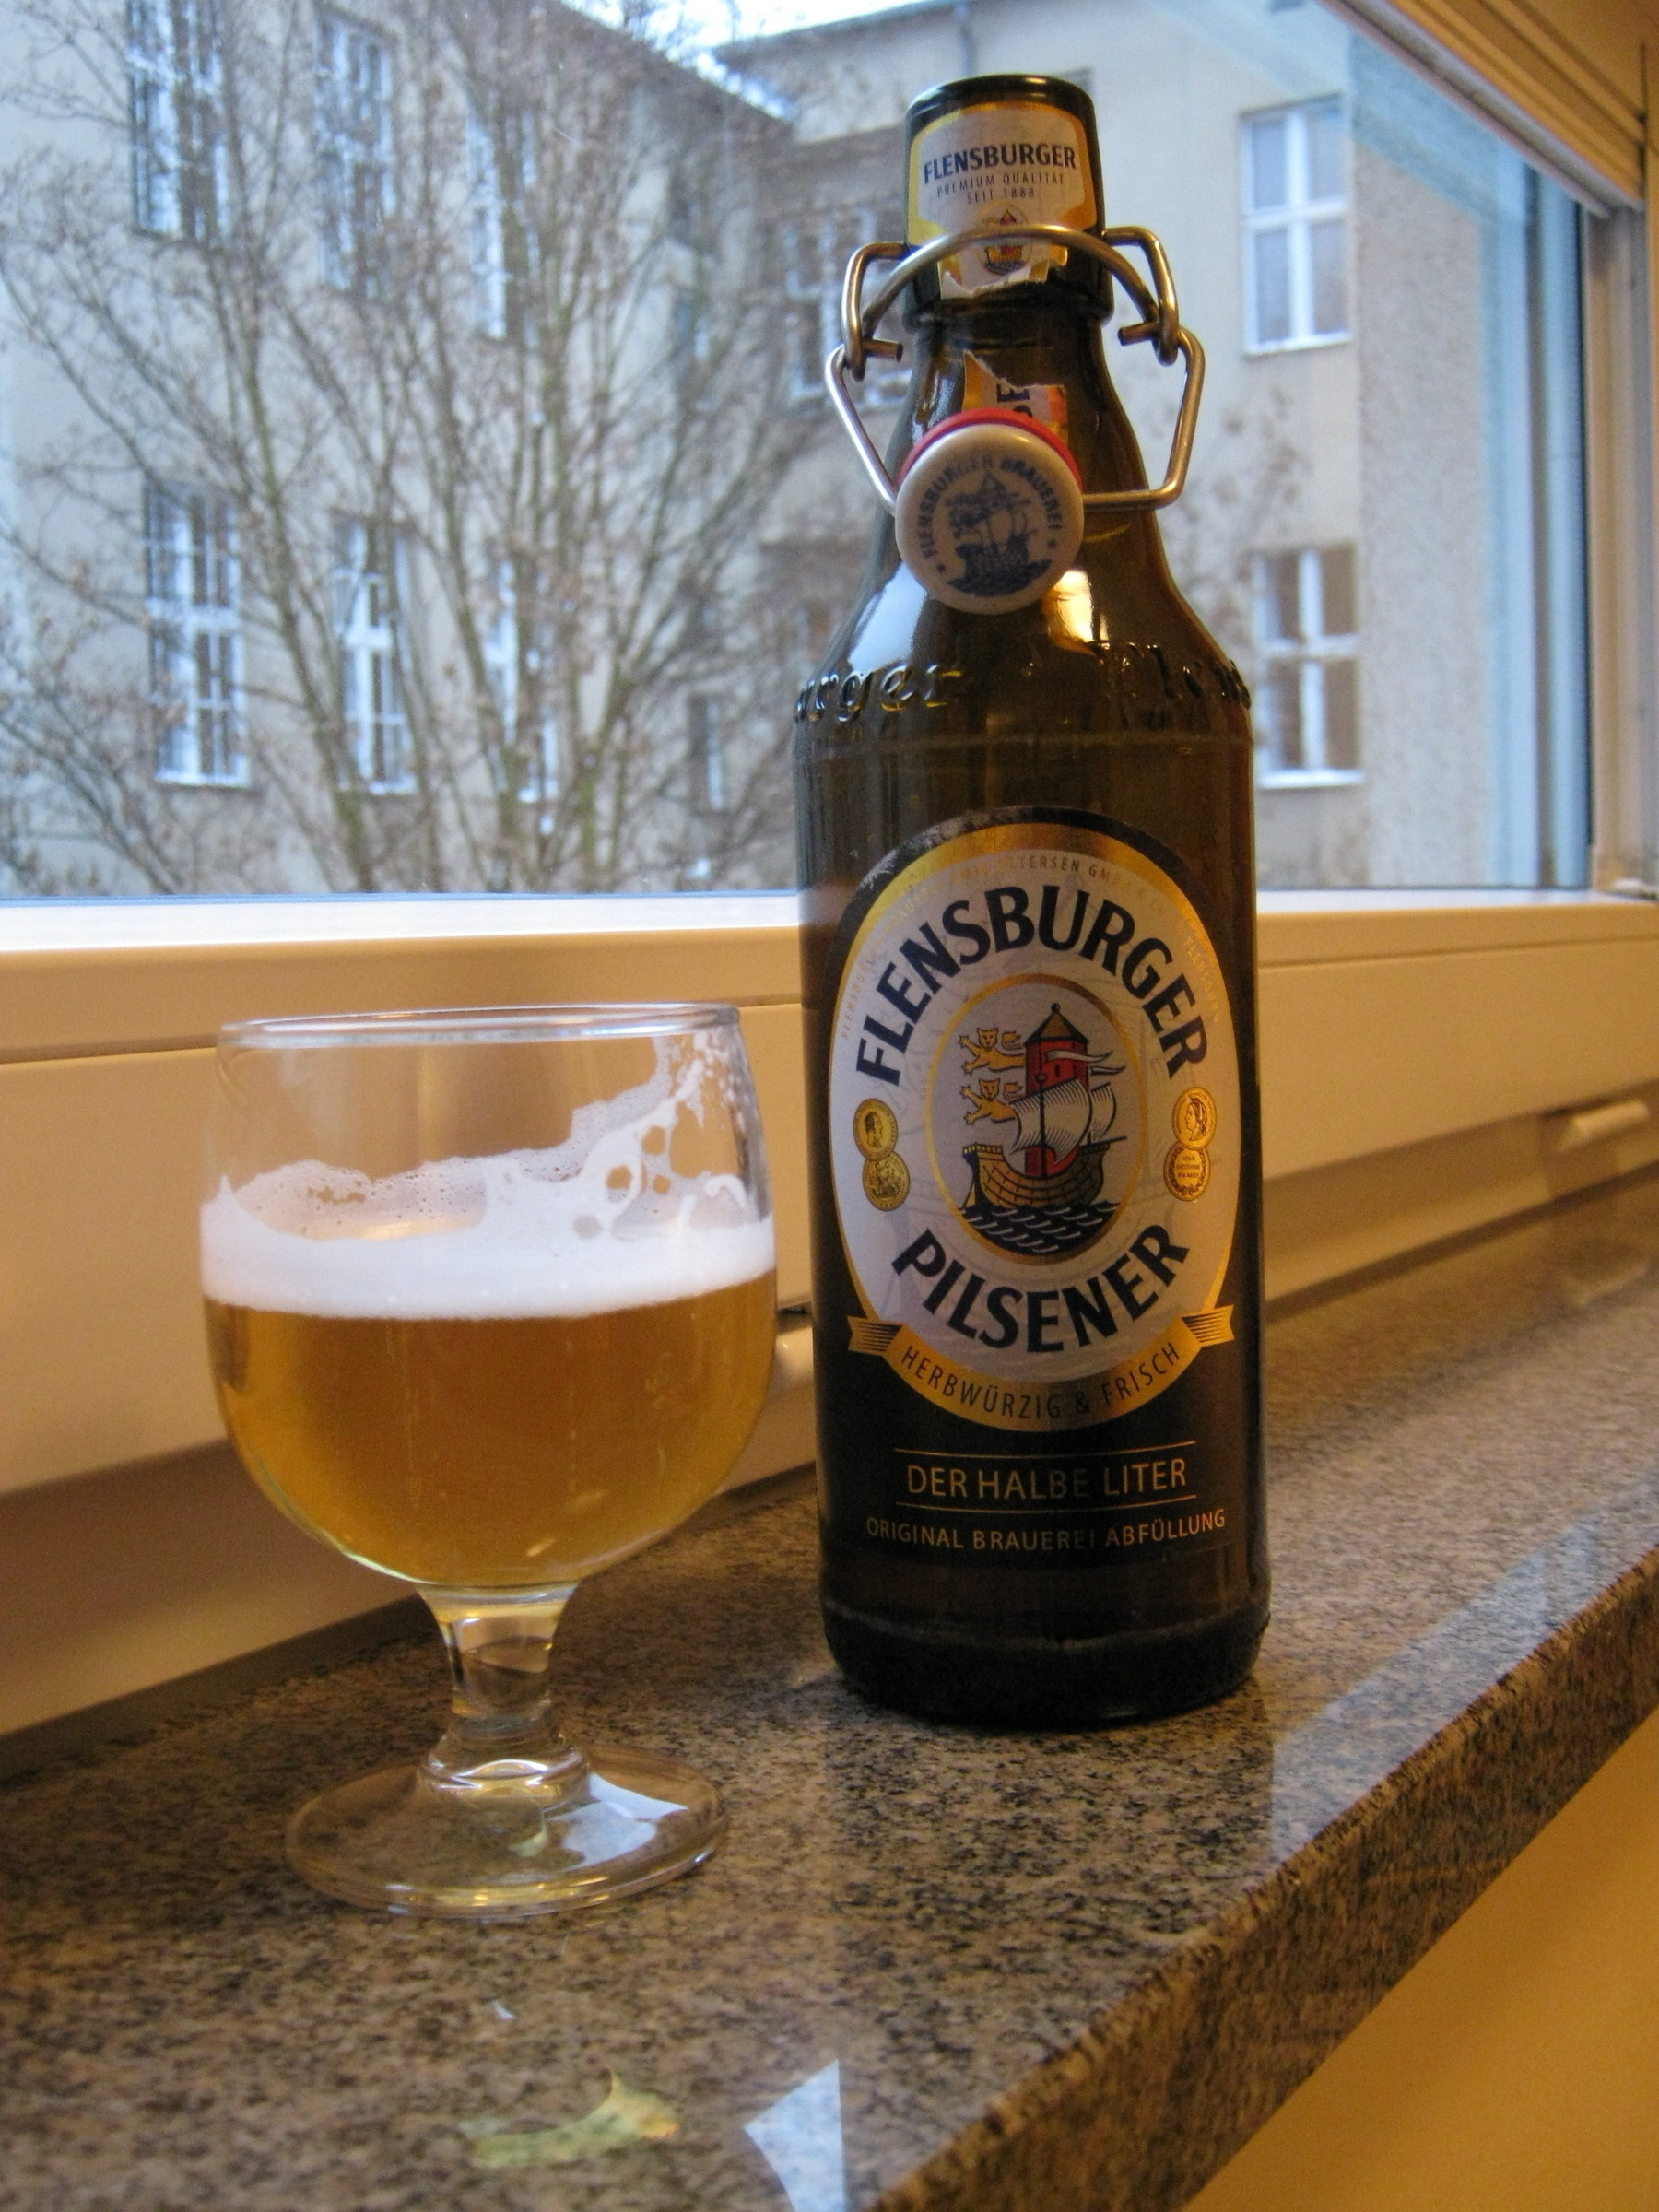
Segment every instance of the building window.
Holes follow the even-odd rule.
[[[709,847],[716,841],[712,833],[727,806],[724,736],[720,696],[712,692],[692,692],[687,699],[687,775],[692,833],[692,855],[684,879],[693,887],[712,882],[714,863]]]
[[[790,227],[782,234],[784,317],[787,348],[787,391],[791,402],[799,406],[815,406],[824,400],[823,367],[830,351],[841,342],[841,287],[847,261],[859,245],[877,240],[899,241],[904,237],[903,217],[897,209],[874,210],[862,207],[830,212],[818,224]],[[863,387],[853,386],[863,399],[877,404],[893,404],[902,397],[908,384],[909,366],[879,356],[869,358]],[[881,335],[901,340],[903,334],[896,313],[884,324]],[[866,294],[886,270],[879,265],[866,281]]]
[[[1358,631],[1355,547],[1347,545],[1258,555],[1254,566],[1256,634],[1260,677],[1256,705],[1260,782],[1272,786],[1347,782],[1359,781]]]
[[[543,652],[537,644],[521,641],[513,564],[502,560],[496,570],[494,611],[483,636],[483,656],[491,691],[500,716],[504,751],[517,765],[516,796],[523,805],[547,809],[556,804],[561,784],[557,724],[546,701]],[[543,820],[544,834],[551,830],[551,818]],[[541,699],[524,697],[526,690],[541,694]]]
[[[357,777],[373,793],[393,794],[413,790],[415,782],[402,685],[398,636],[402,549],[394,534],[384,526],[355,518],[336,518],[335,528],[335,619],[341,661],[343,713],[347,743]]]
[[[1345,129],[1340,101],[1329,99],[1246,117],[1242,127],[1247,350],[1256,352],[1328,343],[1348,336],[1349,325]]]
[[[724,734],[719,696],[699,691],[688,696],[687,705],[688,762],[690,803],[694,813],[701,818],[723,814],[727,804]]]
[[[700,286],[693,284],[674,284],[669,290],[669,347],[671,364],[677,373],[686,373],[707,363],[710,357],[712,330],[706,299]]]
[[[161,782],[242,786],[248,782],[241,680],[238,568],[234,511],[228,500],[206,490],[151,484],[145,485],[143,516],[150,697],[155,721],[155,773]]]
[[[128,0],[127,65],[134,218],[140,230],[203,242],[216,233],[222,191],[221,62],[215,0]]]
[[[331,287],[367,298],[379,294],[383,235],[393,206],[392,158],[391,55],[387,41],[348,18],[324,11],[316,16],[316,128],[324,280]]]
[[[694,156],[682,155],[670,169],[665,197],[665,230],[669,241],[690,251],[702,253],[708,245],[711,229],[705,181],[697,171]]]
[[[474,324],[484,335],[534,342],[534,319],[530,310],[530,281],[535,274],[538,241],[528,216],[535,175],[535,144],[523,112],[503,109],[491,127],[469,103],[466,125],[470,263],[474,284]]]

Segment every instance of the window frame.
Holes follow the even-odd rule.
[[[224,192],[224,147],[219,118],[223,91],[217,0],[127,0],[126,63],[133,222],[137,230],[151,237],[200,242],[213,234]],[[155,45],[146,45],[138,34],[147,18],[158,33]],[[168,206],[162,212],[156,205],[163,180]],[[208,143],[205,163],[201,141],[205,126]]]
[[[806,413],[828,404],[822,365],[841,340],[841,287],[847,256],[840,251],[847,236],[855,231],[859,243],[903,234],[901,218],[887,223],[866,201],[841,203],[826,207],[812,236],[809,226],[787,224],[779,234],[783,327],[787,364],[786,405]],[[860,400],[871,409],[900,404],[909,385],[910,363],[872,354],[867,362]],[[896,310],[885,321],[882,335],[901,341],[902,332]],[[803,249],[810,242],[818,273],[810,277],[802,276]],[[810,373],[803,349],[810,331],[813,349]]]
[[[371,795],[393,797],[408,794],[418,787],[405,673],[403,616],[407,554],[405,540],[393,525],[362,515],[334,516],[335,559],[333,573],[335,635],[340,670],[340,705],[347,746],[358,782]],[[383,733],[396,724],[399,771],[382,773],[381,753]],[[396,700],[394,714],[380,705],[382,677]],[[384,613],[375,619],[374,602],[383,601]]]
[[[1248,358],[1311,350],[1350,342],[1353,329],[1352,201],[1346,109],[1339,95],[1331,94],[1243,113],[1240,120],[1241,229],[1243,253],[1244,352]],[[1314,292],[1311,241],[1314,224],[1340,219],[1345,315],[1342,328],[1322,332],[1312,327]],[[1282,231],[1287,238],[1289,333],[1280,339],[1260,336],[1256,241],[1265,234]],[[1344,176],[1341,194],[1316,199],[1296,188],[1308,182],[1308,116],[1324,108],[1335,111],[1343,148]],[[1261,208],[1254,205],[1253,134],[1260,125],[1282,119],[1287,123],[1287,198],[1282,205]]]
[[[143,487],[147,622],[151,676],[151,707],[156,719],[155,781],[178,786],[247,790],[252,784],[243,684],[244,655],[235,505],[228,497],[208,488],[147,479]],[[166,559],[175,581],[206,562],[225,573],[224,599],[200,599],[194,590],[163,594],[155,590],[159,517],[167,523]],[[203,712],[224,718],[226,766],[204,767]],[[226,684],[223,700],[203,693],[200,682],[203,646],[215,660],[224,655]],[[193,759],[164,762],[163,747],[181,740]],[[157,682],[159,661],[168,664],[168,688],[164,692]],[[197,543],[197,511],[203,514],[205,546]]]
[[[1331,632],[1324,628],[1323,561],[1329,552],[1347,550],[1357,566],[1358,548],[1351,546],[1300,546],[1254,554],[1255,644],[1259,673],[1265,676],[1276,664],[1293,666],[1299,673],[1299,730],[1304,759],[1300,767],[1288,767],[1271,758],[1275,733],[1265,727],[1260,698],[1257,710],[1258,734],[1256,784],[1262,791],[1361,785],[1366,779],[1362,761],[1344,768],[1326,759],[1325,671],[1333,663],[1352,666],[1359,683],[1359,630]],[[1293,637],[1271,633],[1263,615],[1272,596],[1264,581],[1268,562],[1289,558],[1297,562],[1297,631]],[[1317,603],[1320,628],[1309,628],[1309,611]]]
[[[218,1430],[199,1352],[191,1230],[198,1116],[217,1022],[252,1014],[377,1006],[637,996],[642,971],[661,995],[725,995],[742,1005],[762,1092],[786,1259],[782,1295],[805,1295],[804,1116],[793,902],[709,892],[665,900],[21,901],[0,910],[0,1180],[10,1193],[8,1272],[41,1292],[0,1310],[0,1488],[41,1481],[208,1441]],[[1614,213],[1585,273],[1597,889],[1582,893],[1276,893],[1262,898],[1261,971],[1271,1283],[1295,1288],[1273,1245],[1275,1218],[1332,1212],[1333,1178],[1371,1177],[1376,1208],[1363,1237],[1320,1246],[1306,1281],[1536,1201],[1563,1185],[1551,1133],[1573,1105],[1639,1091],[1659,1108],[1659,768],[1654,765],[1653,269],[1659,223],[1643,226],[1627,172],[1577,151],[1571,76],[1534,42],[1524,52],[1535,80],[1565,88],[1553,107],[1508,69],[1493,103],[1453,85],[1574,191],[1599,178]],[[1585,1165],[1605,1173],[1659,1156],[1652,1135]],[[1610,133],[1638,95],[1597,98],[1594,124]],[[1381,0],[1341,0],[1373,29],[1396,12]],[[1439,1161],[1445,1202],[1425,1206],[1423,1164]],[[1432,75],[1441,65],[1421,40],[1400,50]],[[1413,1041],[1402,1081],[1396,1042]]]
[[[359,299],[372,299],[379,290],[378,245],[395,209],[395,129],[396,55],[390,34],[341,8],[318,1],[313,9],[314,138],[320,272],[324,286]],[[349,111],[359,104],[349,65],[352,41],[360,41],[379,53],[383,79],[374,106],[372,136],[353,128]],[[376,178],[376,211],[372,225],[365,225],[359,179],[368,172]],[[338,58],[342,48],[348,61],[343,72]],[[340,95],[344,89],[348,95],[342,116]]]

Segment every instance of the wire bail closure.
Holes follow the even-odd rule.
[[[849,260],[841,293],[842,342],[827,358],[824,374],[828,391],[881,503],[890,514],[895,509],[898,488],[863,424],[846,378],[863,382],[869,356],[900,359],[900,345],[876,335],[881,321],[905,288],[925,269],[988,241],[1050,243],[1100,262],[1124,285],[1143,319],[1118,331],[1120,344],[1150,342],[1163,366],[1185,359],[1185,382],[1163,483],[1153,488],[1084,493],[1086,512],[1159,509],[1180,497],[1187,477],[1204,378],[1204,353],[1197,337],[1181,324],[1174,286],[1161,242],[1153,232],[1135,226],[1112,228],[1098,235],[1058,225],[1030,224],[952,232],[910,251],[902,244],[877,241],[859,248]],[[878,261],[896,264],[867,306],[863,298],[866,271]],[[1150,285],[1119,248],[1136,247],[1147,258]]]

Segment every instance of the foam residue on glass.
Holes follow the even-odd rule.
[[[774,1266],[773,1226],[764,1195],[752,1200],[736,1174],[676,1171],[672,1138],[682,1114],[701,1122],[708,1091],[730,1080],[724,1059],[701,1038],[657,1041],[655,1074],[643,1085],[574,1111],[570,1136],[559,1147],[432,1161],[382,1179],[308,1159],[268,1170],[234,1190],[226,1179],[201,1209],[203,1281],[207,1296],[225,1304],[325,1316],[419,1319],[574,1316],[688,1299],[755,1279]]]

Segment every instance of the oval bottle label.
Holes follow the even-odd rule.
[[[880,1358],[921,1396],[959,1417],[1013,1431],[1065,1430],[1115,1418],[1156,1398],[1210,1345],[1231,1339],[1230,1308],[1217,1306],[1232,1245],[1242,1155],[1239,1077],[1230,999],[1208,934],[1190,899],[1143,839],[1098,817],[1024,811],[947,823],[902,847],[873,873],[847,914],[832,1031],[830,1112],[832,1179],[841,1236],[863,1312],[850,1319],[852,1349]]]

